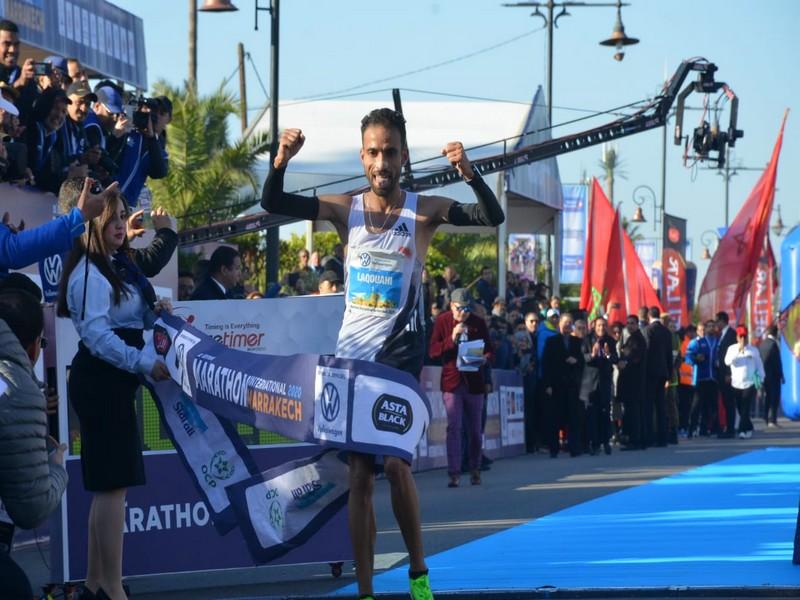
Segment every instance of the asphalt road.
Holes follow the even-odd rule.
[[[444,469],[417,474],[416,479],[420,496],[426,554],[431,555],[580,503],[633,486],[760,448],[786,446],[800,446],[800,424],[782,420],[780,428],[768,429],[758,420],[754,437],[748,440],[705,438],[682,440],[679,445],[633,452],[620,452],[615,448],[613,454],[572,458],[564,453],[552,460],[547,453],[532,454],[494,462],[490,471],[484,472],[482,486],[470,486],[466,477],[458,489],[446,488],[447,478]],[[127,581],[135,598],[145,600],[199,600],[323,595],[354,581],[352,564],[346,562],[342,576],[334,580],[327,565],[284,566],[131,578]],[[378,530],[376,550],[376,569],[387,568],[403,563],[406,558],[405,548],[391,510],[387,482],[379,481],[376,485],[375,505]],[[37,585],[46,580],[47,574],[37,549],[31,548],[14,554]]]

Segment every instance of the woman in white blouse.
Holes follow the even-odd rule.
[[[725,364],[731,368],[731,383],[739,416],[739,438],[752,438],[753,426],[750,417],[750,413],[757,387],[760,387],[764,379],[765,373],[759,350],[755,347],[747,343],[748,329],[741,325],[736,329],[737,339],[737,344],[732,344],[727,350],[724,360]]]
[[[94,493],[88,524],[88,555],[85,597],[126,599],[122,584],[122,559],[125,495],[128,487],[145,483],[141,444],[134,404],[140,375],[148,375],[157,381],[170,377],[166,365],[143,355],[143,329],[152,327],[156,314],[163,309],[169,310],[168,302],[157,301],[152,287],[131,259],[127,239],[128,208],[122,196],[112,187],[104,212],[92,221],[87,231],[76,243],[65,266],[59,297],[59,314],[71,318],[81,338],[78,351],[72,361],[68,384],[68,397],[80,420],[81,464],[84,488]]]

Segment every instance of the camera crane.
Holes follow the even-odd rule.
[[[503,171],[657,128],[666,125],[671,106],[677,99],[674,141],[676,145],[685,144],[684,161],[706,161],[720,169],[724,166],[727,147],[733,147],[737,139],[744,135],[737,127],[738,99],[727,84],[715,80],[716,65],[700,57],[683,61],[659,95],[633,114],[587,131],[568,135],[509,151],[505,148],[513,138],[502,140],[504,151],[499,154],[470,161],[473,168],[483,175]],[[179,245],[188,246],[295,222],[294,218],[262,213],[241,217],[181,231],[179,235]],[[712,127],[705,119],[692,133],[691,140],[683,135],[683,117],[686,97],[693,92],[708,95],[721,91],[731,103],[728,130],[720,131],[717,121]],[[419,175],[404,173],[402,188],[415,192],[427,190],[459,181],[461,177],[453,167],[445,168]],[[681,90],[683,83],[692,72],[698,72],[697,80],[690,82]],[[365,191],[365,186],[349,192],[355,194]]]

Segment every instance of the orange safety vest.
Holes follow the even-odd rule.
[[[686,355],[688,346],[690,342],[687,336],[682,342],[680,348],[680,355],[681,361],[679,371],[679,383],[683,385],[693,386],[693,367],[684,360]]]

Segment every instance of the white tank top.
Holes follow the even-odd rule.
[[[371,233],[367,229],[363,194],[353,197],[348,224],[349,228],[345,275],[345,312],[337,343],[336,357],[375,361],[419,375],[424,357],[424,334],[422,323],[421,264],[417,257],[415,233],[418,194],[406,192],[404,204],[399,216],[392,228],[381,233]]]

